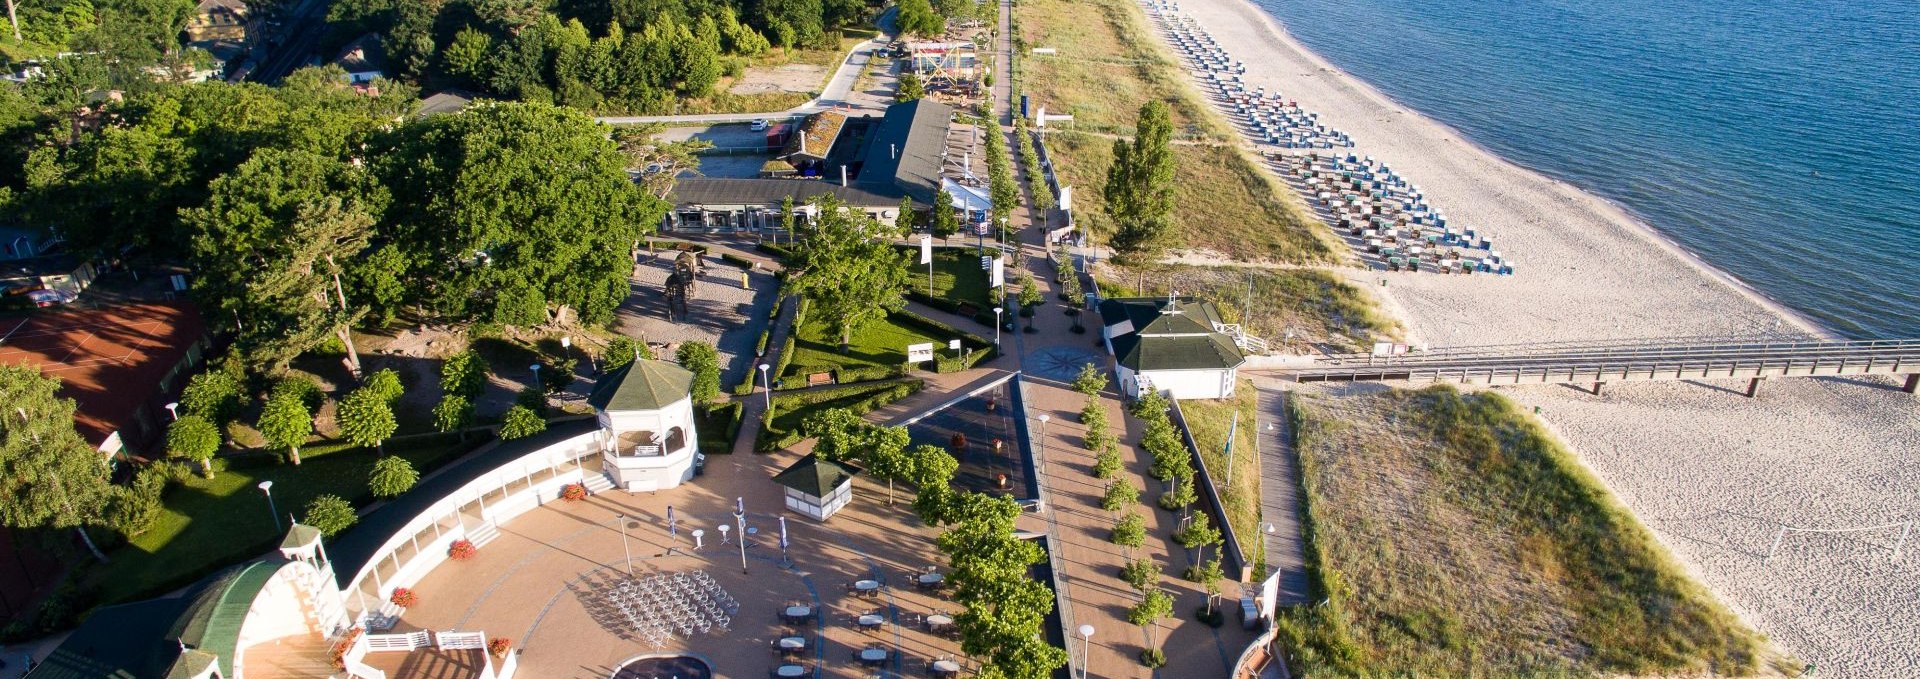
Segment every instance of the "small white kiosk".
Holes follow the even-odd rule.
[[[825,521],[852,500],[851,479],[860,469],[849,465],[820,459],[815,455],[810,454],[773,477],[775,482],[785,487],[785,508],[819,521]]]
[[[632,492],[669,489],[693,478],[694,456],[698,447],[690,391],[694,373],[665,361],[638,359],[604,378],[587,399],[595,409],[600,426],[599,436],[605,469],[616,487]]]

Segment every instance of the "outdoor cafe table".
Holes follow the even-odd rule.
[[[932,586],[937,585],[943,582],[944,578],[943,574],[937,573],[924,573],[917,576],[917,583],[923,586]]]
[[[861,628],[877,627],[883,624],[884,620],[882,616],[875,614],[863,614],[858,617],[857,623]]]
[[[807,674],[807,668],[803,666],[794,664],[780,666],[776,669],[775,674],[780,677],[793,678],[802,677]]]
[[[784,616],[790,619],[805,619],[810,617],[813,611],[809,606],[795,605],[784,608]]]
[[[942,628],[953,624],[953,618],[943,614],[934,614],[926,617],[925,621],[930,628]]]
[[[859,658],[862,662],[871,663],[877,663],[885,661],[888,657],[888,650],[881,648],[868,648],[860,651]]]
[[[960,670],[960,666],[956,661],[942,659],[936,661],[931,664],[931,669],[934,674],[944,676],[948,676],[957,675]]]
[[[804,650],[806,642],[804,637],[794,636],[790,637],[785,637],[778,640],[779,647],[784,650]]]
[[[877,591],[881,586],[878,581],[869,579],[856,581],[854,584],[855,589],[861,592],[870,592]]]

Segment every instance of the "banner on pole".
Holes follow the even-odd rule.
[[[932,236],[922,236],[920,240],[920,264],[931,264],[933,260],[932,251]]]
[[[996,256],[991,263],[991,287],[1004,287],[1004,261]]]

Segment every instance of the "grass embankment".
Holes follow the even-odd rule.
[[[1228,519],[1252,563],[1264,563],[1264,540],[1259,539],[1260,505],[1260,459],[1257,437],[1259,423],[1258,392],[1249,380],[1242,379],[1236,388],[1234,396],[1228,399],[1188,400],[1178,403],[1219,493]],[[1230,429],[1234,432],[1231,483],[1228,482],[1226,445]],[[1233,427],[1234,412],[1239,412],[1238,430]]]
[[[377,455],[375,450],[328,442],[303,449],[301,466],[286,465],[273,455],[255,455],[221,460],[215,467],[227,467],[210,479],[194,475],[167,490],[163,510],[153,526],[109,554],[112,562],[96,567],[90,576],[103,605],[183,586],[221,567],[257,556],[280,541],[265,495],[256,487],[262,481],[273,480],[272,499],[284,530],[288,513],[299,516],[310,499],[323,494],[339,495],[362,507],[373,500],[366,484]],[[488,440],[485,435],[473,435],[464,444],[451,436],[427,436],[388,443],[388,453],[408,459],[423,476]]]
[[[1326,605],[1290,609],[1281,616],[1280,635],[1298,676],[1496,676],[1752,674],[1768,659],[1764,640],[1721,606],[1703,586],[1691,580],[1641,525],[1570,454],[1508,400],[1492,393],[1462,394],[1448,386],[1336,398],[1297,394],[1289,399],[1307,498],[1309,564]]]
[[[1401,325],[1378,308],[1371,294],[1330,271],[1319,269],[1268,269],[1174,265],[1157,267],[1151,271],[1115,268],[1098,282],[1103,296],[1162,296],[1170,284],[1184,297],[1202,298],[1215,302],[1227,322],[1243,324],[1248,332],[1272,343],[1276,348],[1286,343],[1288,330],[1294,335],[1289,346],[1297,352],[1316,344],[1335,351],[1360,350],[1375,341],[1399,338]],[[1251,299],[1252,309],[1243,309],[1243,300]],[[1253,286],[1250,296],[1247,286],[1250,280]]]
[[[1112,161],[1113,135],[1131,136],[1139,108],[1150,100],[1168,101],[1179,138],[1174,147],[1177,180],[1174,248],[1214,251],[1239,259],[1303,263],[1336,261],[1328,236],[1290,190],[1261,169],[1238,145],[1225,120],[1207,106],[1151,30],[1139,6],[1124,0],[1030,0],[1019,5],[1020,23],[1028,46],[1058,48],[1058,55],[1023,60],[1023,90],[1051,114],[1073,114],[1073,122],[1050,124],[1047,142],[1061,183],[1077,187],[1090,199],[1076,202],[1076,219],[1102,241],[1112,227],[1098,194]]]

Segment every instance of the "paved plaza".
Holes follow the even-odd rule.
[[[764,263],[765,256],[713,245],[711,253],[701,257],[704,268],[685,316],[669,320],[664,287],[679,251],[660,250],[650,253],[642,249],[630,280],[631,292],[617,312],[616,331],[630,337],[643,337],[650,343],[675,345],[689,341],[705,341],[713,344],[721,354],[723,387],[735,384],[752,368],[760,330],[766,327],[778,289],[778,282],[768,265],[748,272],[749,288],[742,288],[741,268],[718,258],[723,250]]]
[[[578,502],[554,501],[501,527],[499,536],[470,561],[444,563],[417,585],[422,603],[405,611],[398,629],[485,631],[489,637],[508,637],[521,650],[519,671],[533,677],[605,679],[629,659],[650,654],[686,654],[708,662],[715,677],[760,676],[786,663],[816,668],[820,677],[866,677],[882,671],[904,676],[928,676],[930,662],[951,657],[970,670],[976,666],[959,657],[958,642],[927,630],[926,617],[960,612],[940,591],[921,588],[917,576],[943,563],[932,542],[935,531],[920,524],[904,497],[888,507],[884,487],[856,480],[856,501],[823,525],[783,511],[780,489],[769,478],[798,457],[797,452],[771,455],[727,455],[711,458],[705,475],[675,490],[636,494],[608,490]],[[712,584],[727,595],[715,605],[730,608],[723,626],[697,607],[690,619],[706,617],[708,629],[672,629],[665,638],[649,637],[610,601],[622,583],[650,577],[656,585],[677,575]],[[734,526],[735,497],[745,501],[749,529],[744,568],[736,529],[722,541],[719,525]],[[779,516],[786,516],[792,568],[782,568],[779,544]],[[886,659],[870,666],[857,657],[869,647],[884,650]],[[804,641],[798,653],[777,651],[778,640],[794,636]],[[869,594],[853,587],[862,579],[880,585]],[[789,606],[805,607],[805,617],[786,617]],[[676,534],[669,534],[667,508],[672,507]],[[692,530],[705,531],[697,547]]]

